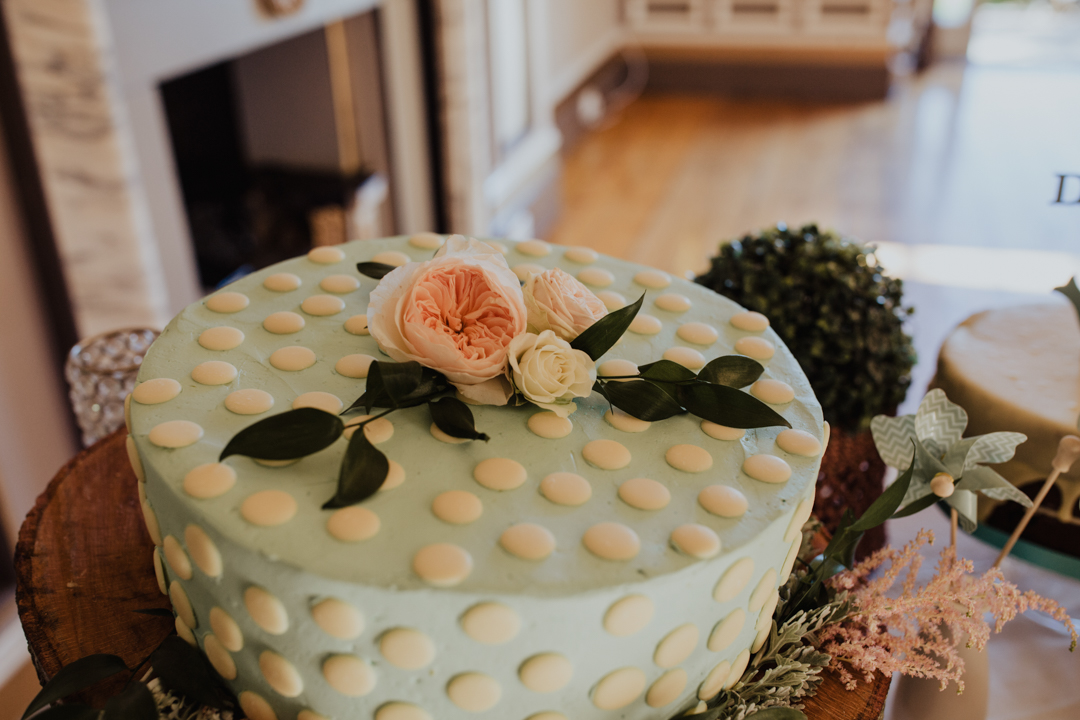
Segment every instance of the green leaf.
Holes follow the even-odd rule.
[[[104,679],[128,670],[122,659],[115,655],[107,654],[94,654],[74,661],[61,668],[53,678],[48,681],[26,709],[22,717],[24,719],[53,702],[91,686]]]
[[[446,397],[429,402],[428,406],[433,420],[437,427],[451,437],[463,439],[489,441],[489,436],[476,430],[474,418],[471,410],[467,404],[454,397]]]
[[[111,698],[106,702],[103,720],[158,720],[159,716],[156,702],[152,694],[145,684],[136,681],[131,683],[118,695]]]
[[[666,419],[685,412],[680,404],[670,395],[657,385],[643,380],[632,380],[624,382],[612,382],[598,383],[594,387],[617,408],[638,419],[650,422]]]
[[[341,508],[362,502],[377,492],[384,482],[389,472],[389,462],[386,456],[369,441],[361,424],[353,433],[343,459],[339,475],[338,486],[335,496],[323,505],[323,509]]]
[[[164,608],[147,608],[143,609],[138,609],[134,610],[135,613],[152,616],[163,617],[171,620],[175,617],[172,610]]]
[[[169,690],[192,704],[209,706],[216,709],[226,709],[234,705],[232,695],[225,686],[222,679],[209,663],[204,654],[176,635],[169,635],[150,656],[150,663],[165,689]]]
[[[837,532],[832,538],[823,553],[824,562],[819,568],[820,580],[823,581],[844,568],[852,567],[855,550],[864,533],[851,530],[855,520],[852,509],[848,508],[843,514]],[[829,565],[831,561],[835,565]]]
[[[1060,293],[1070,300],[1080,317],[1080,289],[1076,284],[1075,277],[1072,277],[1067,284],[1053,289]]]
[[[807,720],[807,716],[802,712],[790,707],[774,707],[761,710],[745,716],[745,720]]]
[[[635,303],[610,313],[594,323],[570,343],[572,348],[585,352],[595,361],[611,348],[625,333],[643,305],[645,293]]]
[[[291,460],[313,454],[331,445],[343,432],[344,424],[337,416],[315,408],[300,408],[269,417],[243,429],[232,438],[219,456],[219,461],[236,454],[264,460]]]
[[[357,269],[361,274],[374,279],[381,279],[386,275],[396,269],[396,266],[383,263],[373,262],[362,262],[357,264]]]
[[[896,519],[906,517],[922,511],[932,506],[941,499],[934,492],[929,492],[928,494],[917,499],[909,503],[904,507],[896,512],[891,519]]]
[[[693,380],[698,376],[688,368],[669,360],[663,359],[639,367],[639,375],[644,379],[666,382],[681,382]]]
[[[734,388],[743,388],[755,382],[764,371],[764,366],[749,357],[734,355],[719,357],[709,362],[698,374],[698,378],[704,381]]]
[[[693,415],[727,427],[745,429],[778,426],[791,427],[791,423],[762,401],[743,391],[727,386],[701,382],[678,386],[680,402]]]
[[[398,363],[376,361],[372,363],[367,380],[365,393],[341,414],[346,414],[362,406],[369,415],[374,407],[389,408],[405,408],[420,405],[451,388],[448,380],[441,374],[416,362]]]
[[[849,529],[854,532],[864,532],[882,524],[892,516],[900,506],[910,486],[914,472],[914,463],[893,482],[874,502]]]
[[[61,705],[55,705],[33,716],[33,720],[100,720],[103,711],[85,704],[73,703],[66,703]]]

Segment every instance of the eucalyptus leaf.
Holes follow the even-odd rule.
[[[791,423],[762,401],[743,391],[723,385],[700,382],[687,385],[678,386],[679,398],[683,407],[693,415],[727,427],[745,429],[778,426],[791,427]]]
[[[119,694],[111,698],[106,702],[103,720],[158,720],[159,716],[156,702],[150,690],[141,682],[133,681]]]
[[[790,707],[774,707],[761,710],[745,716],[745,720],[807,720],[807,716],[802,712]]]
[[[639,367],[640,377],[644,379],[668,382],[681,382],[693,380],[698,376],[688,368],[669,360],[663,359]]]
[[[911,484],[915,466],[913,464],[892,483],[848,529],[852,532],[864,532],[882,524],[892,516],[900,506]]]
[[[315,408],[300,408],[269,417],[243,429],[232,438],[219,456],[219,461],[233,455],[240,455],[267,460],[292,460],[310,455],[331,445],[343,432],[344,424],[337,416]]]
[[[433,421],[440,430],[451,437],[462,439],[489,441],[489,436],[476,430],[474,418],[471,410],[467,404],[454,397],[446,397],[436,400],[430,401],[428,405]]]
[[[685,412],[680,404],[670,395],[655,384],[642,380],[630,380],[632,381],[598,383],[600,392],[611,404],[635,418],[649,422],[663,420]]]
[[[323,509],[332,509],[345,507],[359,503],[375,494],[385,481],[389,471],[389,461],[384,453],[375,448],[367,437],[362,425],[353,432],[343,459],[339,474],[338,486],[335,496],[323,505]]]
[[[225,686],[222,679],[209,663],[204,654],[176,635],[169,635],[151,655],[150,662],[163,687],[195,705],[205,705],[219,710],[228,708],[234,705],[232,695]]]
[[[585,352],[594,362],[605,353],[623,336],[642,307],[645,296],[644,292],[635,303],[610,313],[598,320],[574,339],[570,344],[572,348]]]
[[[33,716],[33,720],[100,720],[103,711],[85,704],[75,703],[65,703],[61,705],[54,705]]]
[[[61,668],[54,677],[49,680],[31,702],[22,716],[24,720],[51,703],[91,686],[109,677],[129,670],[120,657],[109,654],[94,654],[74,661]]]
[[[373,262],[362,262],[357,264],[357,270],[363,275],[377,280],[381,279],[397,268],[395,266],[383,263]]]
[[[764,371],[764,366],[749,357],[734,355],[715,358],[706,365],[698,374],[698,378],[704,381],[734,388],[743,388],[755,382]]]
[[[897,519],[910,516],[926,509],[938,502],[941,498],[931,491],[927,494],[907,504],[901,509],[894,513],[891,519]]]

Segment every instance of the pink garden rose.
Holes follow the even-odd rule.
[[[505,405],[512,392],[506,373],[508,347],[513,338],[525,331],[527,314],[519,281],[500,254],[487,244],[460,236],[450,236],[438,256],[426,262],[410,262],[388,273],[371,294],[367,313],[370,332],[387,355],[399,362],[416,361],[445,375],[465,399],[478,404]]]
[[[561,339],[571,341],[608,312],[602,301],[574,277],[559,268],[554,268],[530,276],[523,287],[524,299],[528,312],[528,330],[537,334],[550,329]]]

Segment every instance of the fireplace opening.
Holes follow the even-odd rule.
[[[310,247],[391,234],[395,230],[388,179],[390,168],[378,31],[376,9],[166,81],[159,88],[201,287],[208,291],[249,272],[306,252]]]

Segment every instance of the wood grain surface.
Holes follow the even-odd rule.
[[[137,609],[170,607],[158,588],[152,565],[153,545],[144,527],[135,477],[129,465],[125,448],[126,432],[123,428],[78,455],[61,470],[41,496],[23,524],[16,549],[17,605],[40,681],[45,682],[64,665],[91,653],[118,654],[129,667],[136,667],[172,630],[172,623],[164,618],[135,613]],[[873,684],[862,683],[856,691],[847,692],[833,673],[826,672],[819,693],[805,704],[810,720],[877,720],[881,715],[890,679],[882,676]],[[118,677],[79,696],[81,700],[101,706],[107,696],[117,691],[126,678]]]

